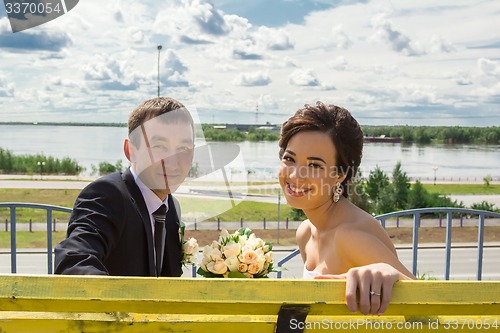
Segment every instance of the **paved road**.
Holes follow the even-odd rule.
[[[453,248],[451,256],[450,277],[453,280],[476,280],[477,262],[477,249],[471,248]],[[421,248],[418,253],[418,273],[425,274],[440,279],[444,279],[445,265],[445,250],[442,248]],[[47,254],[41,250],[36,250],[29,252],[23,250],[16,256],[17,262],[17,274],[47,274],[48,270],[47,259]],[[483,280],[500,280],[500,246],[494,247],[485,247],[483,257]],[[296,256],[284,266],[289,270],[282,272],[282,278],[301,278],[303,266],[300,256]],[[11,259],[8,250],[4,249],[0,251],[0,274],[8,274],[12,271],[10,267]],[[411,272],[412,262],[412,251],[407,248],[398,248],[398,254],[401,260]],[[280,260],[290,253],[289,248],[285,251],[275,250],[275,262]],[[191,271],[186,268],[183,277],[191,277]],[[276,277],[275,272],[270,277]]]

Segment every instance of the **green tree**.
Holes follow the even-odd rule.
[[[292,207],[292,208],[288,216],[292,221],[302,221],[306,219],[308,219],[307,218],[305,214],[301,209],[295,208]]]
[[[483,178],[484,184],[487,188],[488,187],[490,186],[490,182],[493,180],[491,176],[489,175]]]
[[[401,163],[402,162],[398,161],[395,166],[393,170],[392,180],[393,198],[393,206],[398,210],[402,210],[407,208],[408,197],[410,190],[410,186],[411,186],[409,178],[407,175],[407,173],[402,170]]]
[[[487,211],[496,212],[500,212],[500,209],[495,209],[495,204],[485,201],[483,201],[479,203],[473,203],[471,206],[472,209],[482,210]]]
[[[104,175],[123,170],[122,161],[118,160],[114,165],[106,161],[99,162],[98,168],[93,165],[92,166],[92,173],[94,174],[98,173],[100,175]]]
[[[420,181],[417,180],[409,192],[407,207],[410,209],[419,208],[424,208],[428,206],[427,200],[429,196],[429,194]]]
[[[366,192],[369,198],[374,202],[376,201],[379,194],[381,190],[389,185],[389,180],[388,176],[384,172],[384,171],[380,169],[378,164],[375,169],[370,172],[368,179],[366,183]]]
[[[358,171],[358,175],[352,179],[350,184],[348,188],[349,196],[350,201],[358,207],[369,213],[371,213],[373,209],[370,203],[369,197],[366,191],[366,180],[362,176],[360,171]]]
[[[379,192],[375,201],[375,212],[377,215],[391,212],[395,211],[395,207],[393,201],[393,191],[392,184],[390,184],[385,187],[381,188]]]

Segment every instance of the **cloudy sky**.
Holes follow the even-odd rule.
[[[43,25],[13,34],[4,6],[0,5],[0,121],[49,121],[124,122],[131,109],[142,101],[157,95],[158,56],[157,45],[161,43],[160,62],[160,87],[162,95],[171,96],[196,107],[203,122],[232,123],[280,123],[305,103],[314,103],[318,100],[347,107],[363,125],[387,124],[500,126],[500,5],[499,1],[447,0],[438,1],[372,0],[212,0],[159,1],[155,0],[83,0],[65,15]]]

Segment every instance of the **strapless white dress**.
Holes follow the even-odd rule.
[[[307,264],[304,264],[303,275],[303,279],[313,279],[317,276],[321,275],[322,274],[315,270],[311,271],[307,270],[306,265]]]

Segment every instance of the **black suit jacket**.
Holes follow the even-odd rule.
[[[68,225],[67,238],[55,247],[55,274],[96,275],[133,276],[156,276],[154,254],[154,241],[152,237],[151,220],[144,200],[131,172],[129,168],[123,173],[114,173],[100,178],[85,187],[76,200]],[[167,235],[161,276],[180,276],[182,272],[181,266],[182,250],[178,233]],[[178,223],[181,211],[177,212],[178,203],[173,196],[169,195],[169,209],[167,216],[166,223]]]

